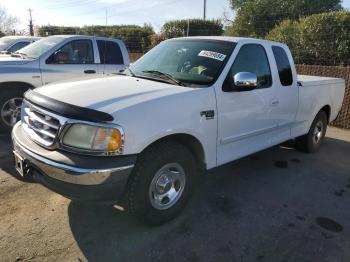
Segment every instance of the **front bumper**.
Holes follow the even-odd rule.
[[[117,202],[123,193],[129,176],[134,166],[136,159],[136,155],[110,157],[77,155],[69,152],[54,151],[48,150],[38,145],[28,138],[21,127],[21,123],[17,123],[13,129],[12,136],[14,150],[23,158],[35,180],[52,190],[71,199],[77,200],[92,201]]]

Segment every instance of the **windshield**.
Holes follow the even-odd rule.
[[[0,38],[0,51],[2,51],[6,50],[6,49],[9,45],[11,43],[15,40],[10,38],[4,37],[2,38]]]
[[[29,58],[37,58],[50,49],[59,43],[65,38],[61,37],[55,36],[53,37],[44,38],[33,43],[17,51],[19,53]]]
[[[214,83],[219,76],[222,70],[233,51],[236,44],[231,42],[212,40],[187,40],[172,40],[163,42],[151,50],[145,55],[130,67],[131,71],[137,76],[144,77],[151,77],[159,76],[159,72],[166,74],[187,86],[193,86],[198,85],[203,86],[208,86]]]

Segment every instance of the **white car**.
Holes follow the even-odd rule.
[[[95,78],[98,76],[104,76],[120,72],[129,66],[129,55],[125,45],[122,40],[90,36],[70,35],[58,35],[44,38],[18,51],[10,56],[0,56],[0,131],[10,131],[15,123],[20,119],[20,109],[22,102],[23,93],[27,90],[58,81],[66,81],[69,79],[80,79]]]
[[[14,53],[20,49],[42,38],[38,37],[24,36],[6,36],[1,38],[0,39],[0,54],[9,54]]]
[[[195,37],[168,40],[161,43],[132,65],[125,76],[119,76],[46,86],[26,93],[21,122],[17,123],[12,132],[17,171],[23,175],[32,174],[36,180],[54,191],[73,199],[118,203],[146,224],[159,224],[174,218],[184,206],[195,186],[196,178],[201,175],[203,170],[208,170],[296,137],[298,147],[308,152],[315,152],[320,148],[329,122],[335,119],[341,107],[346,83],[343,79],[302,76],[297,76],[292,57],[287,46],[276,42],[242,38],[216,37]]]

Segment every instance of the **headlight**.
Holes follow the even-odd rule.
[[[86,150],[104,152],[114,152],[121,151],[123,144],[123,133],[121,128],[114,128],[95,126],[84,124],[73,124],[67,131],[63,136],[62,143],[67,146],[81,149]]]

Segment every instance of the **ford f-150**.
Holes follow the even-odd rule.
[[[307,152],[316,152],[323,141],[328,123],[335,119],[341,107],[346,83],[341,79],[297,75],[291,54],[287,46],[277,42],[243,38],[217,37],[192,37],[164,41],[145,55],[119,76],[50,85],[26,92],[22,112],[22,119],[15,126],[12,132],[16,168],[21,175],[32,174],[35,179],[47,187],[71,199],[116,203],[133,214],[142,222],[148,224],[159,224],[174,218],[183,208],[195,186],[196,178],[208,170],[296,137],[297,147]]]

